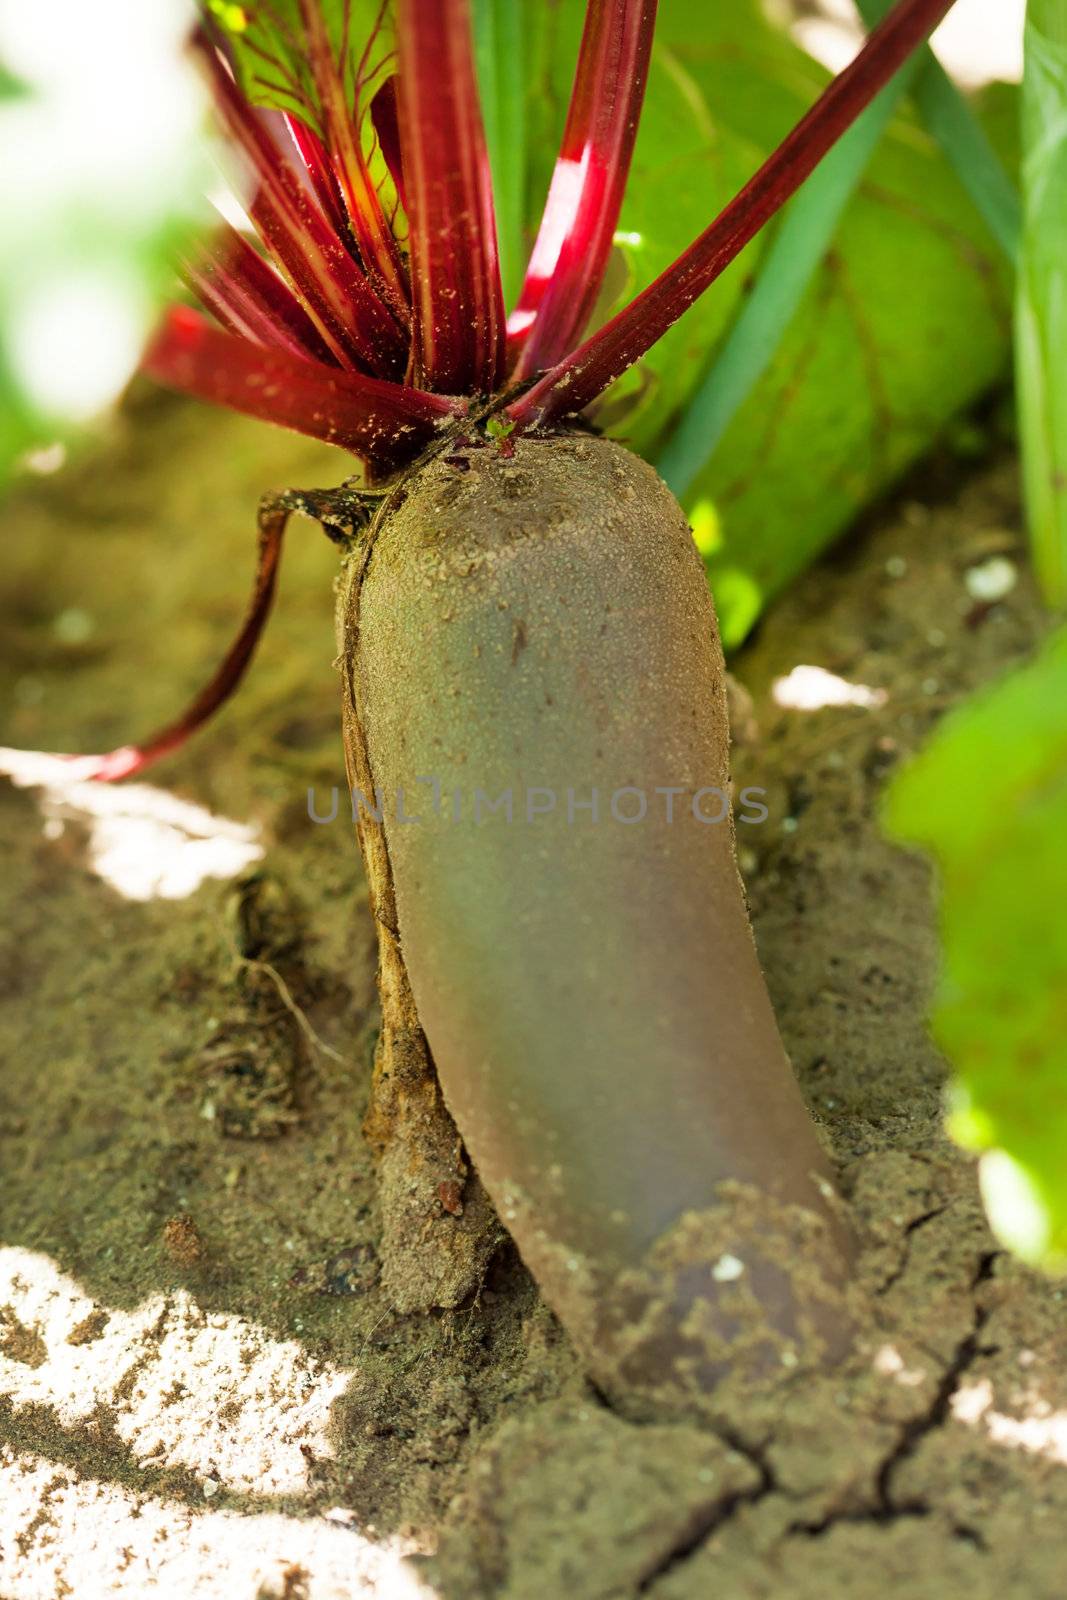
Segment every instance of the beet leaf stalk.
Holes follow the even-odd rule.
[[[353,17],[296,6],[224,8],[235,33],[208,19],[199,41],[225,126],[253,175],[249,211],[263,251],[226,232],[185,270],[219,327],[188,309],[171,313],[146,358],[160,383],[336,443],[363,461],[363,481],[317,496],[290,491],[265,504],[255,596],[239,638],[210,686],[170,730],[98,762],[97,777],[123,776],[178,745],[237,685],[269,610],[285,516],[294,508],[321,517],[346,549],[338,615],[346,758],[379,938],[382,1023],[369,1132],[381,1152],[385,1277],[397,1303],[421,1303],[391,1266],[399,1252],[431,1249],[425,1304],[457,1303],[477,1276],[480,1180],[599,1383],[640,1415],[701,1406],[720,1382],[801,1370],[838,1357],[846,1346],[849,1236],[824,1155],[777,1035],[734,864],[723,663],[711,600],[683,513],[647,464],[569,424],[674,323],[801,184],[949,9],[950,0],[901,0],[755,177],[671,267],[606,325],[580,343],[602,286],[644,95],[655,21],[655,0],[590,0],[559,157],[517,304],[506,319],[467,0],[395,0],[355,39]]]

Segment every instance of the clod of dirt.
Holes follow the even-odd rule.
[[[192,1267],[201,1262],[205,1254],[204,1241],[192,1217],[187,1212],[167,1220],[162,1231],[162,1242],[163,1248],[170,1260],[179,1267]]]

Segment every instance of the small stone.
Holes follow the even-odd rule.
[[[712,1275],[716,1282],[727,1282],[736,1281],[745,1271],[744,1261],[730,1254],[723,1254],[712,1268]]]
[[[996,602],[1006,597],[1015,587],[1018,575],[1015,563],[1006,557],[997,555],[970,568],[965,573],[964,582],[968,593],[973,599],[988,602]]]
[[[186,1212],[169,1218],[162,1231],[162,1241],[165,1252],[175,1264],[184,1267],[193,1266],[202,1260],[205,1252],[202,1238],[191,1216]]]

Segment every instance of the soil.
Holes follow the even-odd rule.
[[[656,1600],[1060,1597],[1067,1493],[1067,1320],[1061,1291],[1000,1252],[984,1225],[972,1161],[945,1142],[940,1119],[946,1069],[923,1028],[938,959],[933,886],[926,863],[885,843],[876,820],[884,782],[950,705],[1030,652],[1044,624],[1024,565],[1015,463],[992,437],[980,462],[930,471],[778,604],[735,665],[736,784],[766,788],[767,822],[738,830],[756,934],[786,1046],[835,1157],[862,1245],[859,1271],[869,1304],[853,1357],[834,1374],[731,1398],[701,1423],[637,1424],[613,1413],[582,1377],[570,1346],[505,1239],[477,1293],[453,1310],[398,1314],[385,1294],[373,1159],[361,1135],[377,1021],[373,931],[350,825],[310,820],[344,784],[336,680],[329,670],[333,550],[312,524],[293,522],[278,611],[247,686],[194,745],[140,783],[100,792],[4,758],[38,785],[0,787],[3,923],[0,984],[0,1598],[182,1595],[345,1600],[358,1595]],[[254,504],[264,489],[337,482],[337,455],[241,421],[154,396],[130,407],[95,451],[51,476],[28,479],[5,508],[3,725],[7,744],[37,750],[110,748],[166,719],[215,663],[239,613],[252,561]],[[860,705],[790,708],[802,664],[871,690]],[[1010,563],[1015,585],[998,602],[976,595],[991,558]],[[434,1229],[462,1203],[450,1189]]]

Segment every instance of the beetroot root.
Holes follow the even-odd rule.
[[[616,444],[578,434],[461,448],[415,469],[390,496],[345,573],[338,612],[350,782],[366,799],[358,821],[381,939],[384,1038],[423,1030],[449,1111],[501,1217],[598,1384],[635,1410],[662,1413],[709,1394],[726,1373],[803,1368],[838,1356],[848,1336],[842,1298],[849,1244],[824,1155],[780,1042],[752,938],[734,856],[723,661],[705,578],[682,512],[652,469]]]

